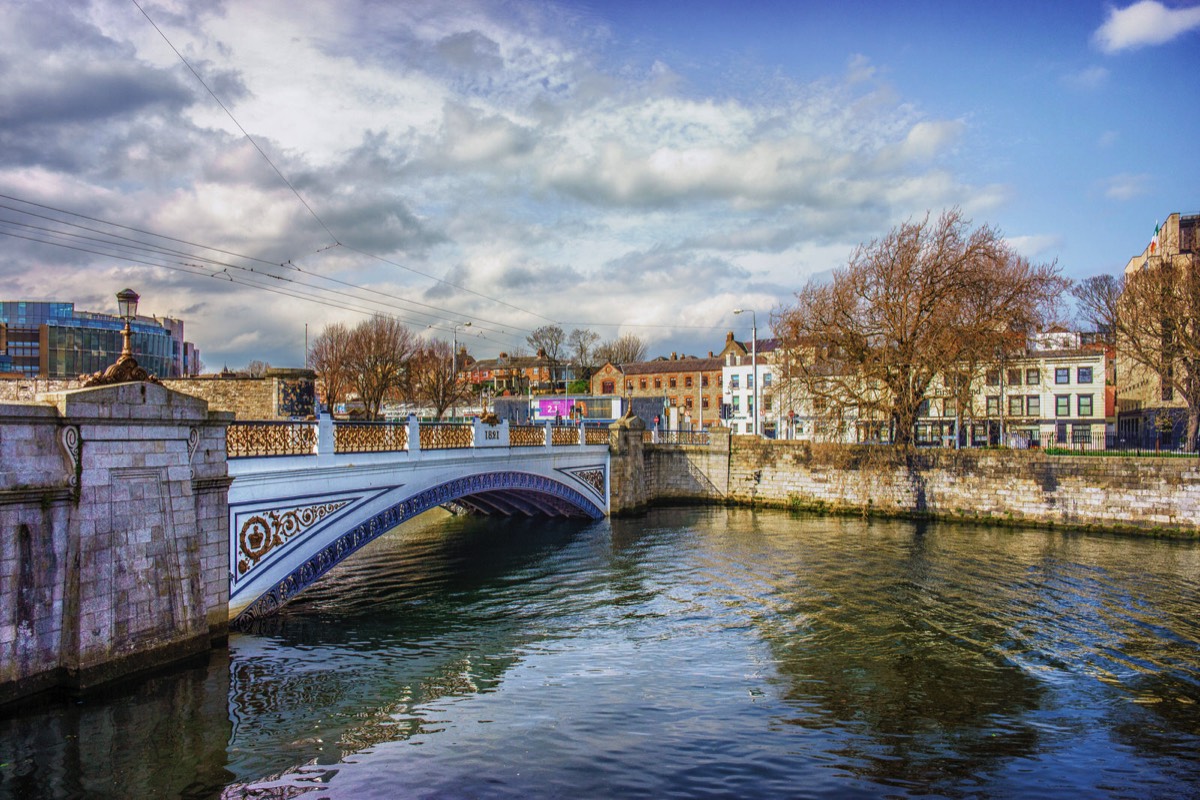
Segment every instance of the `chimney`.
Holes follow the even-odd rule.
[[[674,361],[678,360],[678,356],[676,352],[672,352],[671,355],[671,360]]]
[[[708,358],[710,358],[710,359],[715,357],[713,351],[708,351]]]

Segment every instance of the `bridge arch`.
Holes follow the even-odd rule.
[[[313,528],[310,536],[298,537],[286,562],[290,565],[285,574],[264,584],[255,579],[231,592],[231,609],[253,598],[231,621],[235,627],[274,612],[360,548],[405,521],[441,505],[475,513],[510,516],[520,514],[599,519],[605,517],[605,509],[592,498],[561,480],[534,473],[515,470],[481,472],[452,478],[413,492],[403,485],[386,491],[386,504],[381,510],[336,514],[343,506],[333,503],[305,509],[311,524],[330,514],[330,522]],[[248,520],[236,542],[243,552],[253,552],[272,537],[266,533],[267,521],[257,515]],[[605,491],[603,470],[568,470],[564,471],[599,494]],[[290,523],[297,532],[301,523]],[[235,595],[246,596],[235,603]]]

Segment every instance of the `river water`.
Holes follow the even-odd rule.
[[[489,798],[850,797],[1200,797],[1200,543],[975,526],[804,516],[774,511],[673,507],[640,518],[583,523],[489,520],[427,515],[386,535],[337,569],[278,616],[232,638],[205,661],[82,701],[49,702],[8,712],[0,722],[0,793],[17,797]]]

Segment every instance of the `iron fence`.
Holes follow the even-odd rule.
[[[304,455],[313,455],[317,440],[317,427],[315,422],[270,421],[231,422],[226,431],[226,449],[228,458]]]
[[[336,453],[356,453],[402,451],[407,449],[408,426],[404,423],[344,421],[335,421],[333,426],[334,432]]]

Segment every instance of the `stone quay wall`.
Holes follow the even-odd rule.
[[[1191,535],[1200,534],[1200,459],[1174,458],[1046,455],[1038,451],[929,449],[903,453],[885,447],[832,445],[767,440],[716,432],[708,447],[644,444],[640,472],[643,483],[626,497],[615,496],[629,487],[613,480],[613,513],[633,512],[659,501],[761,505],[844,513],[924,517]],[[635,472],[625,463],[632,453],[613,453],[613,474]]]
[[[55,686],[81,690],[207,650],[228,633],[228,479],[225,456],[225,429],[233,415],[209,411],[204,401],[146,382],[52,394],[44,404],[0,404],[0,703]]]

